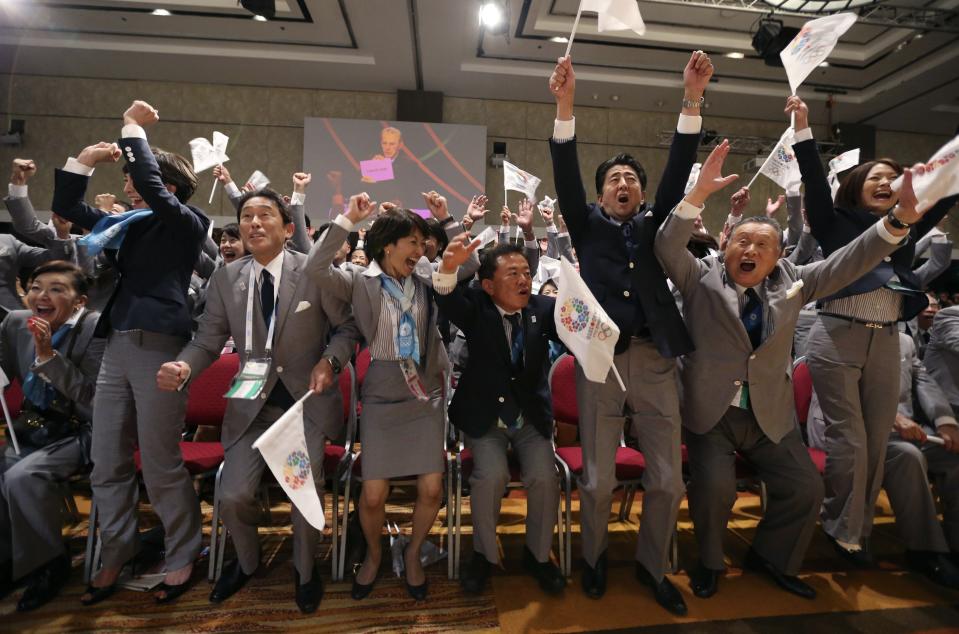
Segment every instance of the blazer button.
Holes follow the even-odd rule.
[[[632,269],[636,268],[635,267],[635,264],[632,262],[629,263],[629,268]]]
[[[277,368],[277,372],[278,374],[282,374],[283,370],[283,368],[282,366],[278,366]]]
[[[624,290],[626,291],[623,291],[623,296],[627,298],[630,297],[630,293],[628,290]]]
[[[755,354],[751,354],[749,358],[751,360],[757,359]]]
[[[883,258],[884,262],[891,262],[891,257],[889,256],[887,256]]]
[[[501,396],[501,397],[498,398],[498,402],[500,403],[504,403],[505,402],[505,398]]]
[[[262,392],[260,396],[260,398],[265,400],[267,398],[267,394],[264,392]]]
[[[135,162],[136,159],[132,155],[128,158],[129,162]]]
[[[132,152],[132,150],[131,146],[127,146],[123,149],[127,152]]]
[[[738,380],[735,380],[733,385],[740,386],[742,385],[742,381]]]

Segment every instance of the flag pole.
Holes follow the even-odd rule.
[[[569,57],[577,28],[579,23],[582,11],[582,0],[580,0],[578,7],[577,12],[569,39],[567,45],[566,51],[564,57]]]
[[[213,187],[212,186],[211,193],[209,199],[208,204],[212,204],[217,185],[218,180],[215,176],[214,178]],[[222,163],[218,165],[222,168]]]
[[[623,392],[627,391],[623,381],[615,365],[615,361],[611,366],[611,370],[613,373]]]
[[[21,454],[18,442],[12,422],[10,413],[4,395],[0,391],[0,404],[2,408],[14,450],[17,456],[21,455]]]

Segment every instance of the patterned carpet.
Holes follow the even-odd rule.
[[[818,590],[819,599],[809,602],[781,592],[761,576],[738,569],[758,520],[758,497],[744,493],[737,504],[726,545],[731,570],[721,582],[719,594],[709,600],[696,599],[688,590],[688,579],[682,571],[672,578],[689,604],[689,617],[676,619],[657,606],[648,591],[634,579],[632,562],[640,499],[627,522],[610,522],[610,573],[608,595],[601,601],[588,600],[578,589],[578,564],[565,594],[558,598],[546,597],[520,567],[526,499],[517,491],[504,501],[499,532],[506,569],[495,571],[491,588],[478,598],[463,595],[457,582],[447,580],[445,560],[429,568],[430,600],[417,605],[385,563],[373,595],[360,603],[349,598],[350,583],[329,583],[329,532],[323,541],[321,567],[327,589],[320,610],[314,615],[302,616],[294,605],[290,556],[289,504],[273,505],[273,526],[262,528],[264,566],[243,590],[219,607],[207,601],[206,558],[198,562],[194,587],[173,606],[156,606],[150,594],[123,590],[101,606],[80,607],[82,556],[88,500],[82,493],[77,499],[82,521],[66,530],[74,552],[74,575],[60,598],[32,614],[15,613],[16,593],[0,603],[0,614],[6,631],[25,632],[468,632],[632,632],[648,626],[652,632],[836,632],[959,632],[959,593],[945,590],[902,568],[902,552],[887,505],[878,520],[872,542],[882,564],[874,571],[852,570],[836,557],[822,535],[817,533],[807,559],[805,579]],[[696,546],[684,504],[678,525],[682,569],[694,559]],[[409,531],[408,491],[395,491],[387,515]],[[445,517],[442,510],[431,539],[446,548]],[[471,553],[468,501],[464,509],[464,561]],[[147,506],[140,512],[143,529],[155,521]],[[204,526],[209,527],[210,507],[204,502]],[[574,558],[578,552],[578,525],[574,525]]]

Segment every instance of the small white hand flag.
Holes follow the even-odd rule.
[[[230,160],[226,153],[226,148],[229,141],[229,137],[217,131],[213,131],[213,142],[205,138],[198,138],[192,139],[189,143],[191,150],[194,171],[198,173],[206,170]]]
[[[779,54],[786,72],[793,96],[803,82],[830,54],[838,42],[839,38],[857,21],[857,15],[850,13],[838,13],[815,19],[806,23],[797,35]]]
[[[521,169],[509,162],[504,160],[503,162],[504,172],[504,189],[516,191],[524,193],[529,200],[536,201],[536,190],[541,182],[541,179]]]
[[[951,195],[959,194],[959,136],[956,136],[936,152],[925,165],[925,172],[921,175],[913,175],[912,184],[918,203],[917,208],[921,211],[925,211],[941,199]],[[895,191],[899,191],[902,181],[902,175],[893,182],[892,187]]]
[[[598,13],[598,28],[599,32],[631,30],[641,36],[645,34],[646,28],[641,16],[636,0],[582,0],[581,11],[592,11]]]

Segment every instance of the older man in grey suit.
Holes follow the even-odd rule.
[[[946,396],[954,412],[959,412],[959,306],[951,306],[940,310],[934,317],[929,339],[923,359],[924,364],[930,374],[936,381]]]
[[[802,305],[839,290],[893,252],[907,231],[895,229],[887,219],[823,262],[798,267],[782,259],[783,239],[779,224],[767,217],[747,218],[736,223],[722,255],[698,260],[684,249],[708,195],[735,180],[736,176],[721,177],[721,166],[730,148],[726,140],[715,149],[704,164],[696,185],[665,221],[656,238],[655,253],[684,297],[684,315],[696,348],[683,359],[682,378],[685,400],[683,424],[686,429],[691,473],[689,500],[702,562],[690,575],[694,594],[704,598],[715,594],[724,562],[722,539],[735,498],[735,452],[740,452],[752,463],[769,489],[769,503],[745,563],[770,575],[780,587],[805,598],[815,598],[815,591],[796,576],[811,538],[823,495],[823,484],[809,457],[794,419],[792,387],[790,378],[793,331]],[[910,204],[911,178],[907,172],[897,218],[908,224],[921,216]]]
[[[226,456],[220,483],[221,515],[234,540],[238,558],[222,573],[209,598],[219,604],[240,589],[260,565],[260,551],[256,525],[259,514],[255,496],[266,464],[252,443],[293,404],[295,399],[311,389],[317,394],[305,402],[305,431],[317,488],[321,487],[325,439],[338,436],[342,426],[342,401],[334,379],[351,356],[359,337],[348,304],[325,297],[305,273],[307,256],[283,248],[293,231],[291,213],[280,195],[269,189],[243,195],[237,215],[244,242],[251,254],[218,270],[212,278],[197,335],[174,360],[163,365],[157,375],[160,389],[177,389],[216,360],[228,338],[233,336],[244,370],[253,359],[270,361],[262,390],[252,398],[230,398],[221,434]],[[302,613],[315,612],[322,596],[322,584],[314,563],[319,534],[294,507],[292,511],[294,534],[295,598]],[[330,339],[331,327],[337,329]]]

